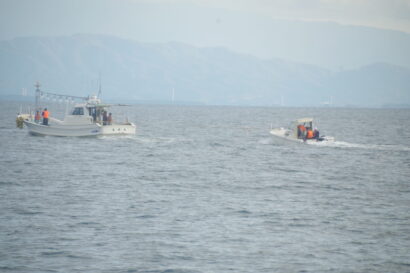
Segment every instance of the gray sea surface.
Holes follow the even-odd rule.
[[[15,126],[15,117],[20,104],[2,101],[0,105],[0,272],[286,272],[410,272],[410,109],[283,108],[202,106],[165,106],[135,105],[127,108],[129,118],[138,125],[136,136],[84,138],[33,136]],[[271,127],[287,126],[291,120],[302,117],[317,118],[320,133],[336,137],[336,143],[311,145],[278,139],[268,134]]]

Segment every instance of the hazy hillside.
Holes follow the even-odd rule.
[[[32,92],[34,82],[41,81],[44,90],[77,95],[87,95],[98,91],[98,73],[102,75],[103,96],[108,99],[170,101],[173,87],[175,91],[175,100],[215,104],[266,105],[279,104],[282,96],[285,105],[319,105],[332,97],[337,105],[351,105],[410,104],[410,70],[407,68],[380,63],[353,70],[334,72],[318,67],[276,59],[272,60],[264,60],[248,55],[237,54],[222,48],[200,48],[178,43],[149,44],[107,36],[89,35],[77,35],[68,37],[39,37],[21,38],[0,42],[0,95],[15,95],[20,93],[22,88],[27,88]]]
[[[117,36],[147,42],[164,43],[175,41],[197,46],[221,46],[237,52],[246,53],[263,58],[277,58],[310,64],[332,69],[352,69],[378,62],[382,62],[410,67],[410,33],[364,26],[346,25],[330,21],[312,20],[276,19],[288,17],[276,16],[235,8],[245,5],[253,6],[259,5],[268,9],[276,5],[280,8],[287,5],[294,6],[301,11],[310,6],[314,11],[323,6],[332,5],[331,2],[339,2],[338,7],[344,2],[349,6],[349,2],[364,2],[362,1],[247,1],[232,2],[228,8],[222,8],[227,1],[159,1],[73,0],[65,2],[50,0],[37,0],[35,1],[8,1],[2,6],[4,11],[0,19],[0,39],[5,40],[33,35],[45,36],[71,35],[75,33],[98,33]],[[375,15],[373,10],[345,10],[346,17],[363,12]],[[390,7],[398,12],[406,12],[393,0]],[[382,18],[373,17],[374,21],[382,22]],[[380,2],[373,5],[380,6]],[[370,1],[365,1],[369,6]]]
[[[337,99],[336,103],[343,104],[378,105],[401,104],[401,105],[410,104],[410,70],[407,68],[381,63],[377,63],[371,65],[365,66],[357,70],[344,71],[332,74],[324,85],[331,87],[331,92]]]

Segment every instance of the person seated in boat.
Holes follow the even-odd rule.
[[[39,111],[37,109],[34,119],[35,123],[39,123],[41,118]]]
[[[107,120],[109,126],[110,125],[112,124],[112,113],[109,113]]]
[[[303,125],[301,124],[297,126],[298,132],[298,138],[305,138],[306,131],[306,127]]]
[[[49,114],[49,110],[48,112],[47,108],[44,108],[43,113],[42,111],[43,121],[43,125],[48,125]]]
[[[314,134],[311,128],[308,128],[306,132],[306,139],[313,139],[314,138]]]
[[[320,135],[319,131],[318,131],[316,127],[313,132],[313,138],[317,140],[319,139]]]
[[[107,111],[103,111],[103,125],[107,125],[108,123],[108,118]]]

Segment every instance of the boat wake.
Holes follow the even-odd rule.
[[[98,135],[97,138],[103,140],[117,141],[123,139],[134,139],[138,138],[134,135]]]
[[[175,138],[169,137],[145,137],[141,136],[136,138],[135,138],[138,142],[142,143],[151,144],[168,144],[173,143],[177,140]]]
[[[266,138],[258,140],[258,143],[264,145],[271,145],[275,143],[273,139],[271,138]]]
[[[331,142],[311,142],[306,144],[311,145],[326,147],[345,148],[362,149],[372,150],[389,151],[410,151],[410,147],[409,146],[399,145],[391,144],[393,145],[373,144],[365,144],[353,143],[341,141],[335,141]]]

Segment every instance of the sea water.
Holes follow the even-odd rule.
[[[410,110],[386,109],[294,108],[174,106],[135,105],[128,108],[129,119],[138,125],[136,136],[84,138],[31,136],[27,131],[15,128],[15,115],[19,108],[17,103],[0,102],[0,148],[0,272],[410,272]],[[270,127],[287,126],[293,119],[310,116],[316,119],[321,133],[337,138],[335,143],[311,145],[278,139],[269,134]]]

